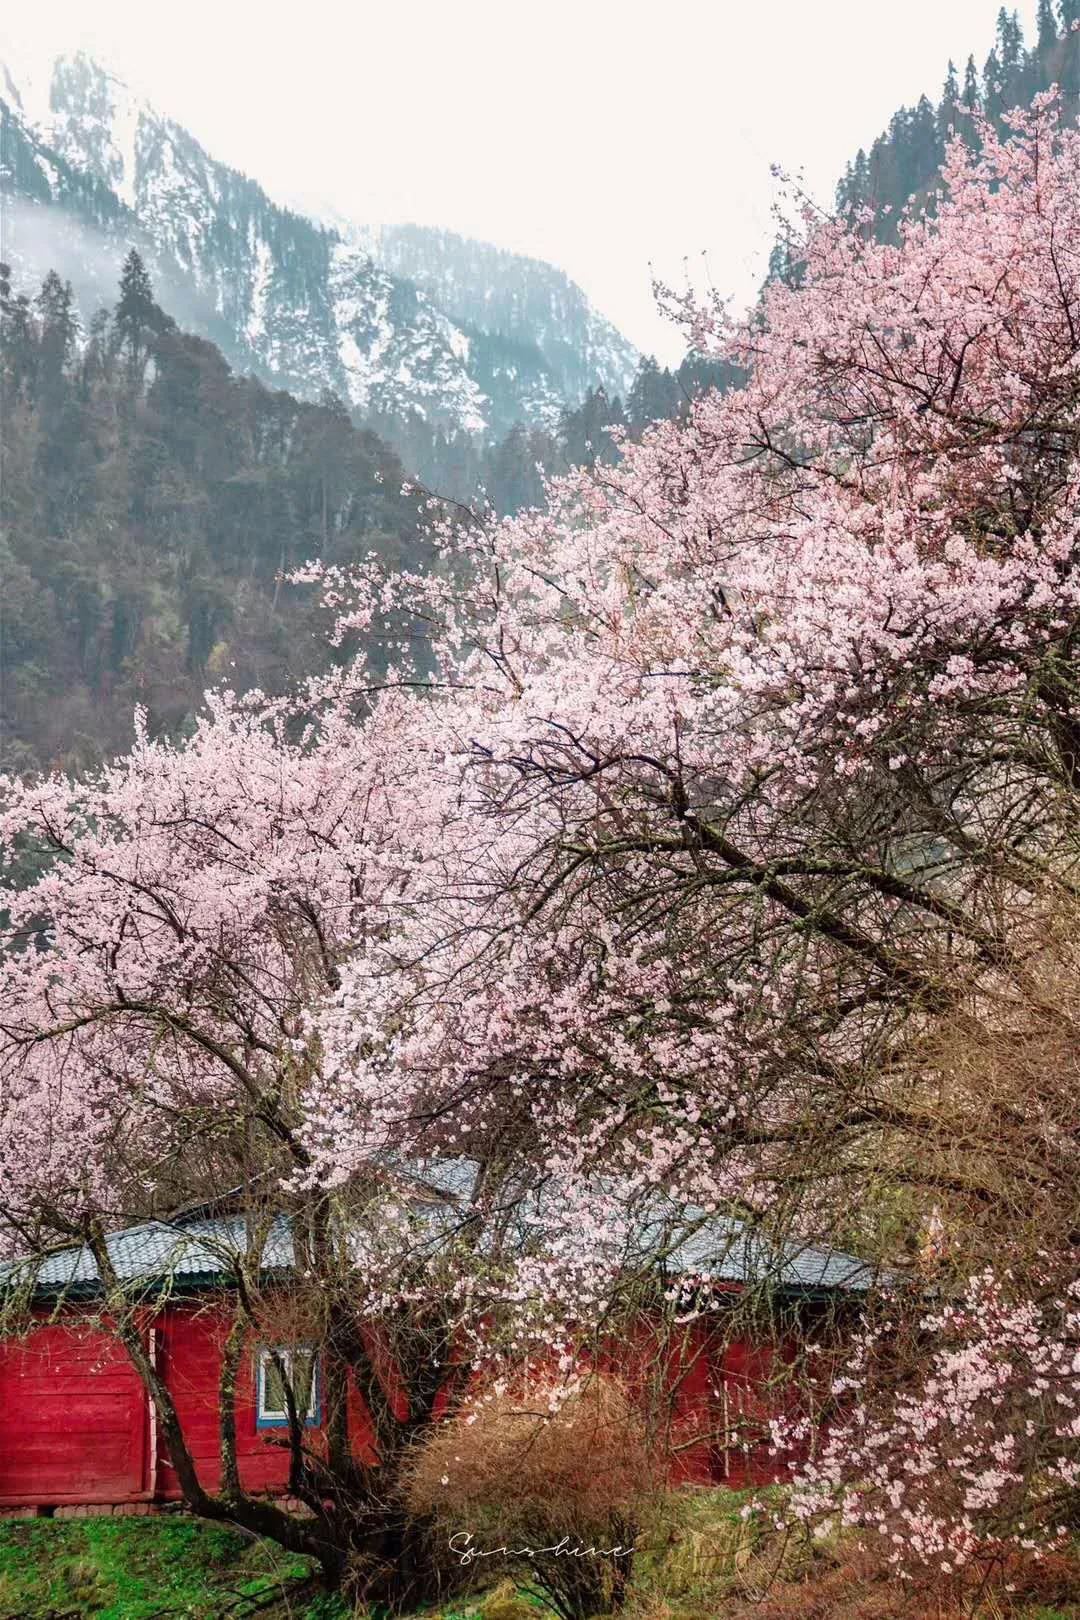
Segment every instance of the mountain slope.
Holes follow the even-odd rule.
[[[610,397],[627,396],[639,359],[637,351],[606,319],[593,309],[580,288],[566,275],[549,264],[443,230],[411,224],[375,228],[366,235],[373,258],[393,273],[414,280],[452,320],[511,339],[534,343],[549,366],[557,387],[566,399],[581,399],[589,387],[601,386]]]
[[[281,691],[334,659],[314,591],[286,582],[291,571],[312,556],[346,567],[375,552],[392,566],[416,566],[421,558],[416,500],[405,496],[402,463],[372,431],[354,427],[340,405],[307,403],[232,372],[214,345],[182,330],[163,315],[141,331],[106,313],[80,348],[74,343],[65,294],[58,282],[31,304],[0,275],[0,397],[4,401],[2,507],[0,511],[0,764],[4,770],[87,769],[130,742],[134,705],[146,707],[152,732],[180,735],[189,727],[206,687],[225,681],[236,690]]]
[[[162,116],[85,56],[58,59],[50,82],[48,114],[41,115],[40,96],[4,108],[5,254],[23,281],[54,265],[73,280],[83,310],[94,307],[115,282],[118,259],[133,241],[151,266],[162,299],[182,323],[217,343],[232,363],[312,398],[333,390],[355,410],[393,416],[415,408],[472,433],[484,429],[481,392],[465,372],[459,335],[429,302],[319,226],[275,204],[255,182],[211,158],[183,128]]]
[[[0,151],[5,257],[25,282],[53,267],[72,280],[85,316],[109,295],[124,251],[136,244],[152,270],[162,301],[184,325],[217,343],[233,365],[312,399],[332,390],[357,412],[393,421],[414,414],[444,430],[493,437],[517,420],[547,425],[611,365],[633,368],[634,352],[556,270],[536,265],[528,273],[547,272],[554,292],[542,323],[542,342],[520,319],[512,328],[464,315],[456,289],[453,311],[408,276],[371,257],[375,233],[329,229],[274,202],[256,182],[212,158],[195,138],[90,59],[80,54],[58,59],[46,84],[14,66],[0,74]],[[513,275],[503,267],[494,306],[501,321]],[[526,348],[528,361],[506,355],[506,339]],[[537,296],[524,300],[539,315]]]

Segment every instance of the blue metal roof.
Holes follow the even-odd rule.
[[[876,1279],[874,1268],[850,1255],[791,1239],[775,1243],[761,1232],[736,1219],[712,1217],[672,1247],[669,1265],[675,1270],[707,1280],[767,1285],[787,1289],[866,1291]]]
[[[247,1246],[247,1225],[241,1215],[172,1223],[155,1220],[108,1235],[105,1244],[118,1281],[126,1285],[170,1279],[180,1283],[219,1278],[234,1271]],[[51,1292],[98,1284],[98,1267],[88,1247],[84,1246],[61,1250],[38,1262],[23,1260],[5,1268],[8,1282],[17,1283],[32,1279],[37,1289]],[[263,1252],[264,1270],[288,1270],[293,1264],[293,1248],[289,1217],[279,1216],[272,1223]]]
[[[667,1272],[703,1281],[764,1285],[786,1290],[866,1292],[877,1275],[871,1266],[851,1255],[794,1240],[773,1241],[758,1228],[732,1217],[682,1210],[662,1199],[629,1235],[626,1247],[627,1264],[655,1265],[660,1258]],[[152,1221],[108,1235],[106,1245],[117,1279],[127,1287],[165,1283],[185,1288],[225,1281],[248,1251],[249,1224],[243,1213],[212,1215],[201,1210],[166,1221]],[[37,1261],[19,1261],[0,1269],[0,1278],[43,1292],[92,1291],[100,1284],[96,1262],[86,1246],[73,1246]],[[420,1209],[450,1211],[471,1199],[477,1166],[460,1158],[428,1164],[406,1171]],[[294,1262],[291,1218],[284,1213],[272,1219],[260,1262],[265,1272],[289,1272]],[[517,1215],[523,1238],[539,1213],[531,1193]]]

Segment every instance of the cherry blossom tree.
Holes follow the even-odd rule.
[[[800,287],[773,286],[749,322],[686,307],[691,337],[748,372],[744,389],[700,398],[685,419],[656,426],[616,464],[553,482],[548,507],[496,525],[432,510],[430,569],[386,579],[376,563],[348,578],[316,568],[340,636],[390,639],[389,673],[376,682],[362,658],[283,704],[220,697],[182,750],[138,738],[133,752],[92,783],[4,783],[0,833],[16,860],[46,859],[43,873],[8,895],[13,938],[0,985],[6,1227],[23,1249],[60,1224],[79,1233],[156,1196],[259,1135],[259,1171],[320,1208],[392,1153],[421,1165],[457,1153],[489,1167],[492,1188],[557,1186],[497,1297],[532,1302],[505,1339],[564,1352],[567,1326],[603,1316],[635,1206],[743,1210],[779,1229],[873,1235],[882,1184],[986,1229],[1026,1191],[1049,1208],[1062,1181],[992,1149],[1024,1132],[1016,1100],[967,1093],[940,1108],[918,1062],[927,1033],[971,997],[1023,982],[1044,945],[1046,916],[1077,899],[1080,587],[1080,142],[1043,98],[1004,143],[987,128],[978,156],[952,147],[936,208],[881,246],[857,223],[809,222]],[[489,1320],[493,1292],[461,1287],[484,1308],[452,1322]],[[486,1191],[485,1231],[506,1207]],[[387,1269],[382,1304],[404,1299]]]
[[[816,1227],[877,1175],[886,1133],[894,1172],[944,1196],[970,1193],[963,1170],[925,1162],[926,1112],[899,1082],[907,1041],[970,983],[1023,973],[1047,906],[1076,894],[1078,388],[1077,142],[1044,99],[1004,144],[988,130],[978,157],[953,146],[935,214],[907,222],[895,247],[828,220],[808,232],[803,285],[772,288],[747,327],[726,327],[715,311],[689,312],[695,344],[720,347],[750,373],[745,389],[700,400],[686,421],[658,425],[613,468],[556,482],[548,509],[470,534],[468,586],[447,566],[395,588],[432,627],[434,669],[401,671],[432,686],[414,712],[433,766],[398,830],[413,863],[391,923],[343,966],[341,988],[317,1020],[330,1060],[326,1092],[311,1097],[308,1142],[317,1163],[339,1162],[341,1108],[365,1097],[365,1130],[392,1135],[416,1102],[467,1129],[516,1097],[554,1165],[618,1169],[630,1185],[675,1188],[705,1207],[733,1198],[775,1210],[778,1199]],[[387,605],[386,584],[375,575],[325,581],[342,628],[368,628]]]
[[[920,1557],[955,1563],[1075,1517],[1078,1379],[1075,1301],[1077,1206],[1075,1088],[1010,1054],[1023,1086],[945,1072],[927,1059],[927,1042],[951,1024],[984,1020],[1007,1043],[1010,1005],[1059,1014],[1040,989],[1056,916],[1075,917],[1080,740],[1079,143],[1042,99],[1003,142],[985,129],[978,157],[953,146],[933,215],[907,220],[894,247],[832,221],[811,226],[800,288],[773,287],[750,325],[729,328],[719,311],[687,310],[696,345],[715,345],[750,374],[741,392],[701,400],[686,423],[659,425],[612,470],[555,484],[549,508],[475,537],[473,597],[418,581],[413,605],[436,622],[439,690],[428,711],[462,808],[457,849],[442,844],[386,939],[345,968],[341,994],[320,1020],[328,1045],[392,1132],[389,1077],[412,1076],[412,1094],[473,1121],[514,1087],[560,1169],[605,1166],[643,1196],[658,1185],[707,1209],[735,1200],[773,1222],[872,1235],[875,1215],[901,1209],[914,1235],[946,1218],[962,1300],[918,1319],[927,1364],[920,1388],[837,1433],[819,1478],[862,1503],[868,1474],[887,1496],[881,1521]],[[341,580],[342,624],[366,624],[382,598],[372,578],[350,610]],[[1006,1408],[1028,1437],[1006,1459],[994,1428]],[[1076,1025],[1064,1017],[1065,1075],[1075,1077]]]
[[[894,1309],[858,1338],[844,1372],[833,1380],[831,1394],[848,1404],[844,1420],[827,1431],[816,1456],[795,1469],[791,1493],[779,1522],[809,1525],[819,1535],[839,1526],[854,1531],[904,1578],[962,1581],[1004,1575],[1024,1550],[1040,1556],[1075,1530],[1080,1468],[1080,1381],[1076,1364],[1080,1347],[1080,1283],[1030,1261],[1022,1277],[1002,1268],[972,1276],[958,1298],[948,1297],[917,1312]],[[788,1454],[808,1439],[806,1422],[777,1418],[772,1426],[777,1456]]]
[[[92,782],[5,783],[4,837],[14,872],[7,892],[9,941],[3,968],[1,1205],[6,1249],[18,1258],[0,1300],[9,1327],[22,1329],[39,1261],[74,1243],[89,1247],[101,1282],[100,1322],[119,1335],[151,1394],[186,1502],[204,1517],[226,1519],[318,1558],[329,1577],[400,1610],[434,1595],[442,1572],[431,1525],[405,1502],[404,1468],[431,1425],[454,1413],[479,1365],[493,1381],[525,1377],[531,1360],[571,1366],[574,1344],[618,1313],[628,1227],[604,1216],[599,1195],[591,1234],[586,1208],[569,1193],[547,1194],[511,1107],[463,1159],[453,1129],[418,1121],[362,1157],[363,1105],[341,1117],[340,1158],[331,1168],[315,1162],[307,1113],[327,1074],[311,1011],[335,998],[343,964],[386,930],[409,870],[397,829],[418,770],[406,710],[396,722],[388,700],[365,746],[346,708],[324,708],[306,730],[289,707],[218,697],[184,748],[152,742],[140,728],[132,753]],[[220,1204],[224,1194],[239,1224],[203,1238],[234,1283],[219,1376],[220,1464],[211,1479],[201,1472],[172,1392],[153,1362],[144,1329],[156,1286],[168,1299],[173,1277],[119,1277],[106,1241],[108,1230],[203,1201]],[[246,1489],[237,1450],[235,1406],[238,1377],[254,1342],[318,1344],[326,1436],[305,1431],[306,1399],[287,1397],[290,1507]],[[264,1264],[268,1241],[284,1218],[294,1255],[287,1290]],[[368,1412],[366,1437],[349,1418],[353,1389]],[[520,1228],[526,1214],[546,1235],[539,1249]],[[439,1161],[425,1176],[423,1153]]]

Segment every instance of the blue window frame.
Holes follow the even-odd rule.
[[[288,1417],[281,1375],[283,1371],[291,1387],[297,1412],[302,1415],[305,1427],[318,1427],[321,1423],[321,1389],[317,1349],[302,1345],[289,1347],[265,1346],[259,1350],[257,1366],[256,1426],[260,1429],[288,1427]]]

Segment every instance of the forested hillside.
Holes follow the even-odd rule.
[[[932,187],[951,132],[959,132],[970,146],[979,144],[975,114],[983,114],[1004,134],[1006,115],[1013,109],[1029,105],[1035,94],[1056,85],[1061,92],[1063,116],[1074,122],[1080,111],[1080,0],[1039,0],[1036,40],[1027,48],[1017,12],[1002,7],[998,14],[995,44],[980,68],[971,54],[961,76],[950,60],[940,99],[936,105],[924,94],[915,106],[900,108],[868,151],[861,149],[838,184],[837,203],[845,214],[867,204],[876,210],[878,233],[887,238],[895,234],[897,216],[905,202]]]
[[[338,399],[310,405],[233,373],[214,344],[181,331],[158,307],[140,260],[129,257],[117,305],[100,313],[79,342],[70,288],[51,273],[34,298],[13,289],[6,269],[0,291],[0,371],[3,391],[0,666],[0,747],[6,772],[49,766],[83,769],[129,739],[134,705],[147,705],[152,729],[178,733],[189,720],[206,684],[219,681],[274,690],[329,657],[306,592],[282,582],[281,574],[311,555],[344,562],[373,549],[405,558],[415,531],[416,501],[403,496],[400,461],[372,432],[355,428]]]
[[[405,464],[427,488],[458,500],[483,500],[501,516],[544,501],[543,477],[602,462],[612,463],[617,457],[616,432],[638,441],[651,423],[684,415],[693,399],[708,387],[726,389],[742,379],[737,367],[691,355],[676,368],[661,367],[653,356],[642,357],[625,399],[600,387],[590,388],[579,406],[563,410],[556,425],[548,429],[515,424],[496,445],[483,446],[465,433],[442,433],[414,412],[403,425],[374,418],[373,426],[399,446]]]

